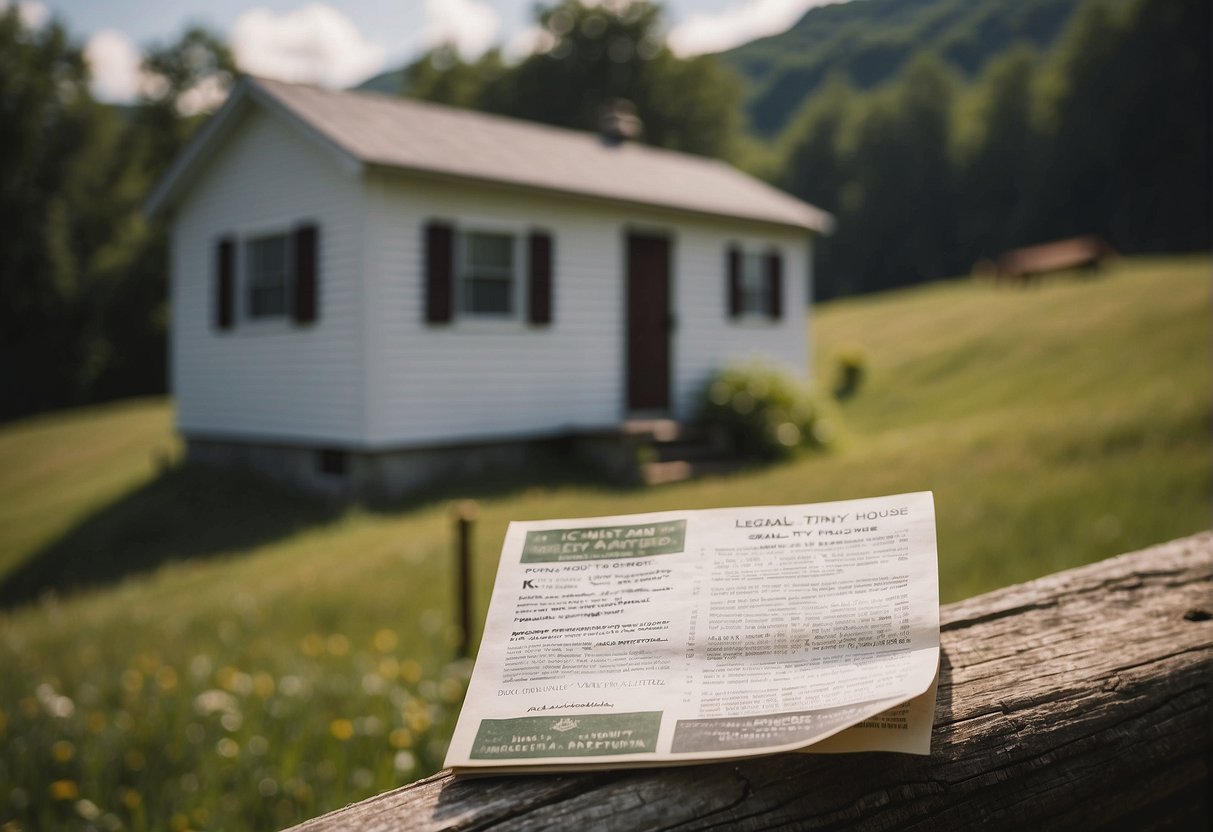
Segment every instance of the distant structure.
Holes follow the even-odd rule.
[[[1028,282],[1047,274],[1074,269],[1098,270],[1106,260],[1117,256],[1116,252],[1106,241],[1095,235],[1085,235],[1037,245],[1010,250],[999,256],[996,265],[996,277],[1000,280]]]
[[[154,189],[145,210],[171,220],[171,377],[177,424],[191,459],[247,466],[317,490],[339,494],[400,493],[445,476],[471,476],[489,464],[526,464],[526,443],[549,438],[621,435],[640,419],[686,421],[705,380],[725,363],[761,358],[806,377],[809,364],[806,317],[813,239],[833,225],[830,215],[717,161],[628,142],[641,126],[625,103],[607,110],[604,137],[398,98],[244,78]]]

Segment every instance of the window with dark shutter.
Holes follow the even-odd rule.
[[[314,225],[309,224],[298,227],[293,233],[294,263],[292,302],[292,313],[296,324],[313,324],[318,319],[318,228]]]
[[[782,259],[779,251],[771,251],[766,257],[766,274],[767,314],[773,321],[782,318],[782,291],[783,287],[782,272]]]
[[[529,320],[531,324],[540,325],[550,324],[552,320],[552,239],[549,233],[534,230],[529,236]]]
[[[433,220],[425,227],[425,320],[429,323],[450,323],[452,315],[452,292],[454,233],[451,225]]]
[[[222,331],[231,329],[234,321],[235,281],[235,242],[230,238],[225,238],[217,242],[215,253],[215,273],[212,321],[215,328]]]
[[[743,300],[742,285],[742,251],[736,246],[730,246],[727,251],[728,302],[729,318],[738,318],[742,313]]]

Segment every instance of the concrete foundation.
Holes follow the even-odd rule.
[[[402,496],[433,486],[496,473],[521,471],[546,455],[572,456],[613,482],[637,482],[640,458],[635,437],[622,433],[598,432],[591,435],[570,435],[540,439],[426,448],[411,448],[376,451],[328,446],[303,446],[243,440],[185,437],[187,463],[245,469],[309,492],[340,498]]]

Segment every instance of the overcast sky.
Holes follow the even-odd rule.
[[[465,58],[474,58],[493,45],[502,45],[511,58],[526,54],[534,41],[531,0],[277,0],[0,0],[0,8],[17,3],[27,21],[37,25],[53,15],[66,24],[70,33],[84,44],[93,71],[95,95],[106,101],[131,101],[139,91],[139,55],[148,45],[173,43],[190,24],[201,24],[225,35],[243,70],[268,77],[340,87],[351,86],[383,70],[397,68],[428,47],[453,41]],[[831,0],[665,0],[670,44],[683,55],[716,51],[787,28],[808,8]]]

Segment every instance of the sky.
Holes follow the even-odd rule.
[[[427,49],[442,43],[454,43],[465,59],[475,58],[494,45],[503,46],[508,57],[517,58],[535,49],[537,33],[532,18],[534,0],[217,0],[0,0],[0,8],[16,4],[29,24],[38,25],[53,17],[62,22],[73,38],[82,43],[93,74],[93,92],[100,100],[122,102],[134,101],[144,83],[139,70],[140,53],[150,46],[175,43],[187,26],[201,24],[225,36],[242,70],[267,77],[346,88],[382,71],[398,68]],[[670,46],[682,56],[717,51],[787,28],[809,8],[832,0],[664,0]],[[199,92],[199,107],[210,105],[204,90]]]

